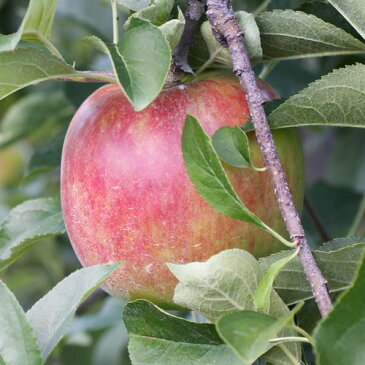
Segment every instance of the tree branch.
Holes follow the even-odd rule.
[[[171,72],[176,74],[180,74],[184,72],[194,73],[188,64],[188,51],[194,40],[194,36],[199,24],[199,21],[204,12],[206,0],[187,0],[187,8],[185,12],[185,24],[182,36],[178,44],[174,50],[172,56],[172,65]]]
[[[244,44],[243,39],[244,35],[237,21],[231,5],[230,0],[207,0],[207,5],[208,9],[206,13],[212,27],[213,32],[217,40],[223,45],[229,48],[233,64],[233,69],[247,95],[247,99],[253,124],[255,128],[256,135],[264,160],[266,166],[270,175],[279,207],[292,241],[297,243],[301,248],[299,253],[299,257],[312,288],[313,294],[322,316],[324,316],[331,310],[332,305],[327,288],[327,282],[321,273],[315,261],[310,248],[306,240],[303,228],[300,219],[293,202],[282,166],[281,165],[264,110],[262,105],[265,101],[256,84],[256,80]]]

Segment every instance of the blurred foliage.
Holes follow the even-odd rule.
[[[304,208],[304,222],[311,244],[316,247],[324,241],[318,229],[318,223],[322,226],[330,238],[347,235],[365,190],[365,156],[364,131],[344,128],[313,127],[301,129],[307,170],[307,197],[316,214],[311,214]],[[24,200],[59,194],[59,154],[63,138],[56,138],[63,135],[72,113],[66,114],[55,120],[43,120],[40,130],[31,130],[9,149],[0,149],[0,220],[13,207]],[[47,365],[130,365],[126,348],[127,338],[126,331],[121,321],[122,302],[99,295],[83,313],[77,317],[67,336],[47,361]],[[108,2],[99,0],[60,0],[53,28],[52,39],[68,63],[75,63],[79,69],[112,70],[106,54],[99,53],[80,39],[93,34],[112,41],[111,12]],[[27,309],[64,277],[80,267],[66,235],[60,237],[44,239],[12,265],[2,278],[14,293],[23,307]],[[298,92],[323,75],[336,68],[365,60],[364,56],[346,56],[313,58],[291,61],[283,61],[274,68],[266,80],[284,97],[288,97]],[[49,95],[61,95],[64,101],[72,110],[80,105],[84,99],[101,84],[91,84],[49,82],[21,90],[0,102],[0,127],[10,110],[19,114],[17,118],[28,117],[29,110],[21,106],[30,95],[37,93],[45,98]],[[0,33],[9,34],[17,30],[28,4],[27,0],[0,0]],[[306,1],[299,0],[271,0],[270,9],[298,8]],[[234,5],[237,10],[255,11],[263,2],[258,0],[235,0]],[[126,19],[128,12],[121,12],[121,23]],[[256,72],[260,73],[262,66],[256,66]],[[178,2],[184,9],[184,2]],[[45,111],[39,110],[40,115]]]

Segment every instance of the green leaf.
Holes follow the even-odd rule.
[[[106,53],[104,54],[109,54],[109,52],[108,48],[104,42],[99,38],[96,36],[89,36],[82,38],[82,40],[81,41],[86,43],[93,47],[101,52]]]
[[[127,304],[123,311],[123,318],[130,337],[129,350],[133,364],[153,364],[157,361],[159,365],[176,364],[204,364],[208,365],[215,364],[228,364],[240,365],[242,363],[222,341],[216,332],[214,325],[206,323],[195,323],[174,316],[163,311],[153,304],[143,300],[139,300]]]
[[[64,233],[65,229],[59,200],[52,198],[39,198],[41,199],[30,200],[23,203],[12,209],[9,214],[0,224],[0,273],[3,271],[22,254],[33,246],[40,238],[56,236]]]
[[[273,10],[275,11],[261,13],[256,19],[260,32],[263,51],[264,55],[264,59],[291,59],[307,57],[336,55],[347,54],[360,54],[365,52],[365,44],[364,44],[343,30],[312,15],[309,15],[299,11],[287,10]]]
[[[230,184],[220,161],[213,147],[211,140],[204,131],[197,119],[190,115],[187,115],[182,135],[182,150],[186,169],[189,176],[195,187],[204,200],[220,213],[233,218],[252,223],[266,230],[267,226],[258,218],[246,208]]]
[[[159,28],[162,32],[169,43],[170,49],[174,49],[177,45],[180,39],[183,32],[184,26],[185,23],[177,19],[173,19],[169,21],[160,26]]]
[[[96,343],[93,343],[92,349],[91,360],[90,365],[120,365],[125,363],[129,364],[131,363],[124,358],[130,357],[126,354],[126,350],[128,341],[128,336],[120,317],[120,311],[119,314],[119,320],[114,322],[111,327],[110,324],[107,329],[97,338]]]
[[[0,354],[0,365],[7,365],[4,360],[2,356]],[[0,8],[1,6],[1,1],[0,3]]]
[[[244,0],[246,1],[238,0],[233,0],[232,2],[234,10],[235,9],[240,10],[244,10],[252,13],[262,5],[263,1],[261,0]]]
[[[67,277],[59,283],[33,306],[26,314],[27,319],[32,326],[40,346],[43,360],[45,359],[58,343],[67,331],[78,306],[88,295],[94,289],[110,276],[115,269],[119,266],[119,262],[114,264],[98,265],[78,270]]]
[[[365,40],[365,9],[364,5],[363,0],[353,0],[349,1],[337,0],[328,0],[328,2],[334,6],[344,17],[357,31]]]
[[[197,311],[213,322],[224,314],[239,310],[250,310],[255,311],[259,310],[254,303],[254,295],[263,273],[260,269],[258,261],[246,251],[235,249],[230,249],[213,256],[207,262],[195,262],[183,265],[168,264],[169,268],[179,281],[174,294],[174,302],[179,305]],[[288,309],[276,292],[272,291],[270,299],[270,306],[259,311],[277,318],[282,317],[288,314]],[[292,364],[279,348],[274,348],[264,356],[269,361],[275,364],[280,360],[282,364]],[[300,348],[295,344],[291,344],[287,346],[296,357],[300,357]],[[293,335],[293,331],[286,329],[285,335]]]
[[[21,39],[42,45],[48,48],[48,49],[59,57],[62,58],[58,52],[49,41],[52,26],[57,4],[57,0],[30,0],[30,2],[25,16],[20,27],[17,32],[10,35],[0,35],[0,52],[9,51],[13,51]]]
[[[2,128],[0,132],[0,147],[4,147],[24,137],[46,124],[54,123],[53,124],[70,120],[75,110],[75,109],[65,97],[63,93],[56,91],[56,92],[46,93],[33,93],[22,98],[17,102],[11,106],[2,120]]]
[[[102,73],[84,72],[78,72],[71,66],[65,63],[60,59],[45,51],[35,48],[20,48],[14,51],[0,53],[0,100],[13,93],[23,88],[43,81],[61,78],[70,78],[75,81],[92,81],[93,79],[104,80],[107,82],[115,82],[114,78],[108,75]]]
[[[357,64],[336,70],[313,83],[298,94],[291,97],[273,111],[269,118],[271,128],[279,128],[308,125],[346,126],[349,127],[365,127],[365,120],[362,115],[365,115],[365,64]]]
[[[0,281],[0,296],[1,300],[0,313],[0,364],[2,363],[8,365],[41,365],[42,363],[40,351],[32,328],[28,322],[24,312],[12,292],[7,288],[5,284]]]
[[[30,160],[25,173],[25,178],[44,172],[54,170],[59,168],[61,163],[61,158],[63,143],[67,129],[68,128],[62,128],[48,143],[35,151]]]
[[[174,0],[155,0],[149,6],[138,11],[130,16],[124,24],[124,28],[126,31],[129,27],[133,18],[137,18],[147,20],[153,24],[159,26],[165,23],[168,19],[174,5]]]
[[[297,248],[293,254],[283,258],[271,264],[260,281],[258,286],[254,295],[254,301],[256,306],[261,309],[267,308],[270,304],[270,296],[273,286],[274,281],[278,275],[286,265],[298,255],[299,251]]]
[[[116,0],[117,3],[129,9],[134,11],[138,11],[148,6],[151,2],[151,0]]]
[[[309,1],[326,1],[324,0],[271,0],[270,4],[270,8],[274,9],[278,8],[279,9],[295,9],[297,8],[304,3],[308,2]]]
[[[108,328],[114,325],[119,321],[121,321],[121,314],[123,309],[124,303],[119,299],[115,297],[109,296],[103,301],[102,306],[98,312],[87,313],[80,316],[76,316],[68,332],[68,336],[82,332],[88,332],[95,331]]]
[[[162,31],[157,27],[142,19],[134,18],[131,21],[128,31],[124,32],[121,40],[118,45],[112,44],[106,44],[117,78],[119,84],[126,96],[133,105],[135,110],[139,111],[145,108],[155,99],[162,89],[169,71],[171,59],[171,52],[167,41]]]
[[[352,128],[341,128],[334,131],[334,137],[336,142],[333,147],[330,153],[325,178],[332,186],[342,187],[342,188],[346,187],[354,191],[365,193],[365,145],[363,142],[365,139],[365,129],[360,130]],[[339,215],[343,221],[347,214],[342,212]],[[358,196],[354,195],[359,202]],[[353,148],[349,148],[349,146],[353,146]],[[354,214],[357,210],[353,210]],[[354,219],[350,215],[351,220]]]
[[[244,131],[239,127],[233,127],[225,126],[216,131],[212,138],[212,144],[215,151],[222,160],[230,165],[242,168],[246,167],[255,169],[251,162],[249,143],[248,139]]]
[[[336,302],[333,309],[324,320],[319,323],[314,332],[314,337],[316,342],[315,349],[317,356],[317,365],[328,365],[332,364],[341,365],[363,365],[365,362],[365,349],[364,345],[365,337],[365,310],[364,301],[365,279],[365,256],[363,253],[362,258],[362,263],[357,271],[355,278],[352,282],[348,290],[341,295]]]
[[[351,25],[334,7],[327,3],[314,1],[316,2],[306,3],[300,6],[297,10],[302,11],[308,14],[311,14],[317,17],[342,29],[356,38],[361,39],[361,37]]]
[[[336,246],[333,241],[321,247],[313,252],[315,259],[324,276],[328,281],[329,292],[338,292],[347,288],[353,278],[356,267],[359,265],[362,255],[365,250],[365,240],[362,238],[347,238],[340,240],[336,240]],[[313,295],[299,259],[295,258],[284,267],[275,280],[274,287],[286,304],[290,305],[302,300],[311,299]],[[260,267],[265,271],[269,268],[271,264],[281,259],[290,255],[290,251],[284,251],[279,253],[260,259]],[[334,251],[327,251],[327,245],[329,250]]]
[[[245,35],[244,40],[245,45],[252,63],[260,61],[263,55],[261,46],[260,33],[253,14],[242,11],[236,13],[236,16],[241,28],[244,32]],[[232,67],[232,62],[229,50],[218,43],[213,34],[210,23],[207,21],[201,25],[201,33],[209,49],[210,57],[215,61]]]
[[[318,216],[322,225],[330,237],[343,237],[347,235],[354,221],[355,215],[361,205],[362,193],[357,193],[351,189],[341,186],[335,186],[322,181],[318,181],[311,185],[307,192],[307,200]],[[323,242],[323,240],[318,233],[317,229],[313,225],[313,219],[309,217],[307,211],[304,211],[303,222],[307,227],[308,234],[308,238],[317,245]],[[356,132],[365,132],[365,130],[351,129]],[[344,183],[344,178],[338,180],[338,184]],[[349,173],[351,169],[346,169],[341,173]],[[341,168],[341,162],[339,159],[337,168]],[[352,140],[350,146],[357,147]],[[349,162],[354,164],[353,168],[356,166],[354,160]],[[349,144],[345,147],[349,150]],[[336,144],[340,142],[336,139]]]
[[[239,311],[227,314],[220,317],[216,324],[217,330],[219,334],[232,350],[242,359],[244,364],[250,365],[275,345],[271,340],[278,337],[280,332],[292,321],[295,314],[300,308],[298,306],[295,310],[278,319],[262,313],[251,311]]]
[[[199,312],[212,321],[217,320],[221,315],[232,311],[241,310],[257,310],[254,300],[254,295],[258,284],[262,276],[259,267],[258,261],[250,254],[246,251],[235,249],[230,249],[213,256],[207,262],[195,262],[183,265],[172,264],[168,264],[169,269],[177,278],[179,282],[175,290],[174,301],[177,304]]]

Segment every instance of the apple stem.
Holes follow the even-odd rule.
[[[194,36],[199,24],[199,21],[204,12],[206,0],[187,0],[187,7],[184,15],[185,17],[185,24],[183,32],[179,42],[173,52],[172,57],[171,73],[175,74],[177,79],[181,78],[183,72],[193,73],[192,69],[188,64],[188,52],[194,40]]]
[[[118,8],[116,0],[111,0],[112,11],[113,25],[113,42],[114,44],[118,44],[119,40],[119,27],[118,22],[119,24],[119,19]]]
[[[257,139],[274,188],[275,193],[281,213],[292,241],[297,243],[300,247],[299,257],[307,277],[311,285],[314,298],[323,317],[331,310],[332,304],[327,287],[327,283],[314,259],[312,252],[307,242],[303,228],[289,189],[286,177],[279,159],[263,106],[265,100],[256,83],[256,79],[249,60],[248,54],[243,41],[244,35],[238,23],[230,0],[207,0],[207,10],[206,14],[211,25],[214,34],[218,42],[229,49],[233,63],[233,69],[247,95],[248,104]]]

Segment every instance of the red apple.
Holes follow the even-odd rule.
[[[141,112],[136,112],[116,84],[103,86],[89,97],[82,105],[73,118],[66,137],[62,156],[61,187],[63,213],[68,233],[77,256],[84,266],[123,260],[123,266],[103,285],[106,291],[125,300],[144,298],[165,306],[171,304],[174,288],[177,281],[167,268],[166,263],[183,263],[206,260],[212,255],[229,248],[243,248],[258,256],[266,255],[283,248],[281,244],[256,226],[224,216],[213,209],[199,196],[189,179],[184,168],[181,149],[181,135],[186,114],[190,113],[198,118],[206,132],[211,135],[222,126],[241,126],[248,120],[248,111],[244,93],[236,81],[222,78],[200,81],[164,90],[152,104]],[[279,213],[267,172],[258,172],[224,165],[232,184],[247,207],[274,229],[285,235],[284,225]],[[297,205],[300,206],[303,196],[303,174],[302,151],[295,131],[287,129],[273,132]],[[254,135],[250,134],[252,157],[256,166],[264,166]],[[270,96],[273,92],[268,86],[263,90]]]

